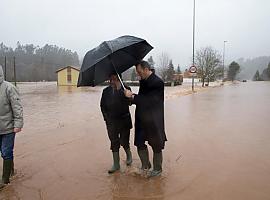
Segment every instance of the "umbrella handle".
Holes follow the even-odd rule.
[[[111,58],[111,56],[109,56],[111,62],[113,66],[115,71],[117,74],[119,80],[124,90],[125,89],[126,89],[120,76],[119,75],[118,71],[117,71],[113,61]]]
[[[118,73],[117,71],[117,75],[120,82],[123,88],[126,89],[124,85],[122,80],[121,79],[121,78]]]

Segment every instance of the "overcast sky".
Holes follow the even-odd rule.
[[[163,52],[168,53],[175,66],[180,65],[182,70],[190,64],[192,55],[192,22],[193,0],[78,0],[74,1],[68,0],[0,0],[1,4],[0,17],[1,26],[0,35],[0,42],[4,42],[7,46],[15,47],[18,40],[23,44],[30,43],[41,46],[47,44],[53,44],[73,50],[78,52],[81,59],[88,50],[89,50],[105,40],[110,40],[122,35],[132,35],[146,39],[155,48],[148,54],[153,56],[155,61],[158,62],[158,56]],[[270,0],[196,0],[196,37],[195,48],[210,46],[223,53],[223,41],[227,39],[225,61],[227,63],[240,57],[249,58],[260,56],[270,56]]]

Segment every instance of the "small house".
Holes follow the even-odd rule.
[[[80,70],[78,67],[71,66],[68,66],[61,68],[56,71],[57,75],[57,85],[62,86],[76,86],[77,84],[78,79]]]

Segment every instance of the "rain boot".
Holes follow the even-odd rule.
[[[13,160],[11,159],[7,159],[9,160],[3,160],[3,168],[2,181],[0,185],[0,189],[4,188],[9,182],[10,184],[10,180],[9,180],[12,168],[13,162]]]
[[[12,160],[11,170],[10,177],[14,176],[15,174],[14,164],[14,160]]]
[[[113,165],[111,169],[109,170],[108,171],[109,174],[113,173],[119,170],[120,168],[120,161],[119,152],[112,152],[113,156]]]
[[[138,154],[140,158],[142,165],[141,169],[143,170],[147,170],[151,168],[151,164],[149,160],[149,155],[147,147],[146,149],[142,150],[138,150]]]
[[[132,155],[130,149],[130,148],[126,149],[125,148],[126,156],[126,165],[129,166],[132,164]]]
[[[11,182],[15,177],[15,176],[17,173],[16,169],[14,167],[14,160],[13,160],[11,169],[10,180]]]
[[[160,176],[162,172],[162,161],[163,159],[162,152],[158,153],[154,153],[153,158],[153,170],[151,171],[150,172],[148,176],[149,178],[152,177]]]

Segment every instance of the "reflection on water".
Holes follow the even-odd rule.
[[[122,174],[118,173],[113,176],[110,177],[111,181],[110,183],[111,187],[111,195],[112,199],[116,200],[123,199],[150,199],[163,200],[165,197],[164,188],[166,188],[164,177],[159,177],[152,179],[146,179],[137,175],[137,176],[132,175],[128,174]]]

